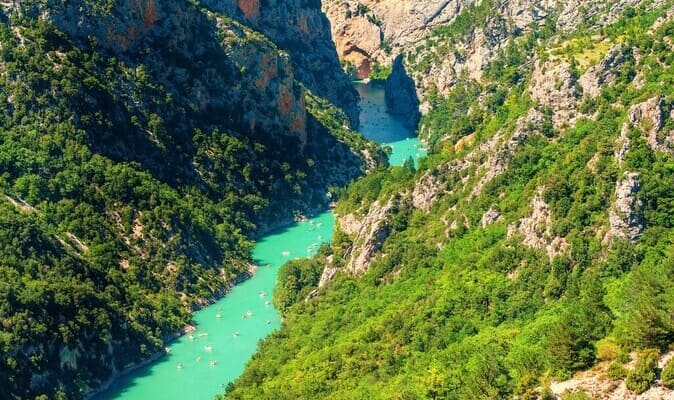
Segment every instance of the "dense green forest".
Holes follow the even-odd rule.
[[[348,128],[348,120],[338,109],[311,93],[295,80],[285,54],[265,37],[226,17],[200,8],[193,2],[145,3],[142,12],[124,10],[125,2],[84,2],[75,17],[80,18],[77,37],[64,31],[68,16],[50,2],[21,2],[18,10],[0,16],[0,399],[54,398],[75,400],[108,379],[114,373],[163,351],[164,342],[190,322],[189,312],[223,295],[231,284],[247,276],[254,236],[298,214],[326,207],[328,189],[344,184],[370,167],[386,162],[383,152]],[[113,30],[137,17],[139,25],[127,28],[138,37],[116,37]],[[107,28],[107,37],[96,36]]]
[[[674,343],[674,187],[673,130],[674,22],[661,6],[629,8],[613,23],[587,31],[591,24],[576,32],[556,32],[553,14],[533,30],[516,38],[486,67],[481,81],[464,78],[448,93],[428,92],[429,110],[420,123],[420,131],[433,150],[416,170],[411,166],[372,173],[345,189],[335,211],[342,222],[347,214],[362,217],[375,207],[372,202],[396,204],[385,217],[387,238],[364,274],[341,273],[310,300],[306,295],[317,286],[323,266],[343,267],[359,243],[343,230],[313,260],[292,262],[282,267],[274,298],[285,319],[282,328],[264,341],[242,375],[225,393],[228,399],[362,398],[377,399],[435,399],[552,398],[548,385],[601,362],[612,363],[607,374],[613,378],[627,377],[627,388],[640,394],[654,382],[658,356]],[[455,41],[499,12],[485,0],[480,6],[470,7],[452,24],[438,29],[406,58],[412,71],[426,71],[434,58],[452,51]],[[603,76],[596,94],[582,90],[593,73]],[[437,194],[434,201],[423,204],[414,196],[424,188]],[[639,349],[637,367],[627,372],[628,353]],[[624,187],[628,187],[629,218],[615,208],[626,199]],[[553,83],[542,91],[540,75],[555,73]],[[662,378],[671,386],[671,362]],[[556,93],[566,96],[568,104],[557,104]]]

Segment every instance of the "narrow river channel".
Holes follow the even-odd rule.
[[[258,342],[280,326],[280,315],[272,305],[272,293],[279,267],[288,260],[310,256],[316,252],[321,243],[331,240],[334,228],[334,215],[330,212],[325,212],[313,218],[274,232],[262,238],[257,243],[252,256],[259,267],[252,278],[235,287],[230,293],[218,302],[194,314],[194,320],[198,328],[193,334],[182,337],[170,344],[170,353],[156,362],[132,372],[116,381],[108,390],[95,397],[96,400],[143,400],[150,399],[173,400],[212,400],[216,394],[224,392],[224,387],[240,375],[246,363],[254,353]],[[401,165],[410,156],[416,160],[426,155],[424,147],[409,129],[405,128],[396,117],[385,112],[384,89],[361,83],[355,83],[361,97],[361,130],[366,137],[393,148],[390,158],[391,165]]]

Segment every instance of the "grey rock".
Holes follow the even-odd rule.
[[[639,174],[632,172],[624,175],[623,179],[617,182],[615,192],[616,196],[616,200],[609,213],[610,229],[607,236],[607,240],[614,238],[625,238],[635,243],[641,235],[644,229],[643,202],[638,196],[640,189]]]
[[[492,208],[491,209],[484,213],[482,218],[481,221],[482,226],[485,227],[492,224],[496,222],[500,219],[501,215],[498,211]]]
[[[618,45],[614,45],[609,50],[606,56],[596,65],[589,68],[585,74],[579,78],[579,83],[583,90],[583,95],[593,98],[599,95],[604,88],[614,83],[618,76],[620,67],[631,57],[631,49]]]

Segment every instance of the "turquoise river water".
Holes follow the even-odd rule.
[[[258,342],[280,326],[280,315],[270,303],[278,269],[282,264],[291,259],[312,256],[317,251],[320,244],[332,238],[334,227],[334,215],[330,212],[325,212],[315,217],[269,234],[259,240],[253,252],[253,257],[258,267],[252,278],[234,287],[231,292],[218,302],[194,314],[197,330],[171,343],[169,354],[157,361],[120,378],[106,391],[97,396],[95,400],[143,400],[150,399],[173,400],[212,400],[216,394],[224,393],[224,387],[240,375],[246,363],[255,352]],[[385,112],[384,89],[356,82],[356,87],[361,96],[361,132],[370,139],[392,147],[390,165],[401,165],[410,155],[416,160],[426,154],[424,147],[409,129],[405,128],[396,117]]]

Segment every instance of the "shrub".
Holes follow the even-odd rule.
[[[555,398],[554,394],[549,386],[547,387],[545,387],[542,391],[540,397],[541,400],[554,400]]]
[[[674,359],[670,359],[663,368],[661,376],[662,385],[668,388],[674,388]]]
[[[603,361],[615,360],[620,354],[620,350],[614,338],[609,337],[601,340],[596,344],[597,352],[597,358]]]
[[[590,398],[586,393],[582,391],[577,391],[579,392],[567,392],[561,395],[561,399],[564,400],[591,400],[591,396]]]
[[[639,353],[638,359],[634,369],[628,372],[626,381],[626,385],[628,389],[637,393],[638,394],[645,392],[656,378],[656,373],[657,363],[659,355],[659,351],[655,349],[646,349]]]
[[[615,380],[617,380],[625,378],[627,374],[627,370],[620,363],[616,361],[614,361],[609,367],[607,371],[607,375],[610,379]]]

